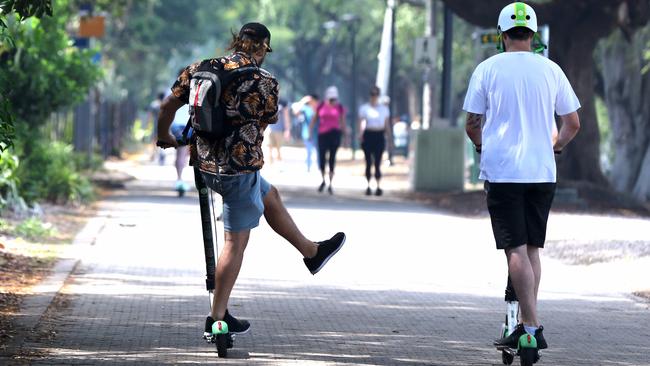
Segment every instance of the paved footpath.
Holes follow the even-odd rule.
[[[391,197],[389,186],[384,197],[364,197],[362,176],[340,177],[334,196],[316,194],[319,176],[303,173],[300,163],[288,161],[284,165],[265,168],[264,175],[279,186],[285,201],[296,222],[310,238],[321,241],[337,231],[347,232],[347,244],[316,277],[307,272],[297,251],[273,233],[265,222],[253,231],[241,274],[231,298],[230,312],[251,321],[251,333],[237,338],[229,359],[217,359],[215,347],[199,339],[209,306],[204,284],[205,273],[197,196],[193,193],[178,199],[170,189],[174,176],[173,167],[132,162],[114,165],[138,179],[103,202],[98,217],[104,226],[63,288],[57,303],[40,322],[37,328],[57,333],[52,337],[30,337],[23,345],[24,359],[9,362],[25,362],[36,365],[209,364],[256,365],[501,365],[501,356],[490,346],[504,317],[505,305],[502,298],[506,277],[504,256],[494,248],[488,217],[468,218],[442,213]],[[542,365],[650,365],[650,312],[648,305],[628,295],[635,289],[650,287],[650,262],[647,257],[588,266],[568,265],[545,256],[540,298],[540,313],[551,349],[543,353]],[[596,240],[648,240],[650,220],[555,214],[549,219],[549,242],[589,238]]]

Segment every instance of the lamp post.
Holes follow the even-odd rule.
[[[350,36],[350,43],[351,61],[352,65],[351,70],[351,94],[350,98],[351,102],[350,113],[351,119],[351,137],[352,159],[355,160],[355,152],[358,147],[356,135],[357,135],[356,117],[357,111],[357,64],[356,41],[356,34],[358,30],[360,21],[360,17],[355,14],[349,13],[345,13],[337,20],[331,20],[323,23],[323,27],[327,29],[332,29],[337,28],[342,24],[347,25]]]

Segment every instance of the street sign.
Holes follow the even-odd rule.
[[[479,44],[483,46],[496,47],[497,44],[499,39],[498,35],[496,32],[486,31],[482,31],[477,33],[478,41],[479,39]]]
[[[481,47],[486,48],[491,48],[496,49],[499,41],[499,38],[496,30],[480,29],[473,33],[473,37]],[[538,27],[538,33],[539,37],[533,41],[533,50],[538,46],[538,42],[541,41],[542,44],[548,46],[541,53],[546,57],[548,57],[549,31],[549,25],[542,25]]]
[[[414,62],[416,66],[430,66],[435,64],[437,45],[435,37],[421,37],[415,39],[415,49]]]
[[[99,38],[104,36],[105,30],[105,18],[102,16],[94,16],[92,17],[81,17],[79,25],[78,36],[85,38],[95,37]]]

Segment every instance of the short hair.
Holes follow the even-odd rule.
[[[528,28],[524,27],[514,27],[510,29],[504,32],[504,33],[508,35],[508,39],[509,38],[513,40],[526,40],[532,37],[534,33],[533,31]]]
[[[309,95],[312,99],[317,101],[320,100],[319,95],[314,93],[313,94],[309,94]]]
[[[262,50],[266,50],[268,47],[264,40],[256,39],[245,35],[241,37],[237,34],[231,31],[232,37],[228,50],[238,52],[242,52],[250,54],[255,54]]]

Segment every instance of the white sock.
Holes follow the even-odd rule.
[[[535,331],[539,328],[535,326],[530,326],[524,325],[525,331],[529,334],[534,336],[535,332]]]

